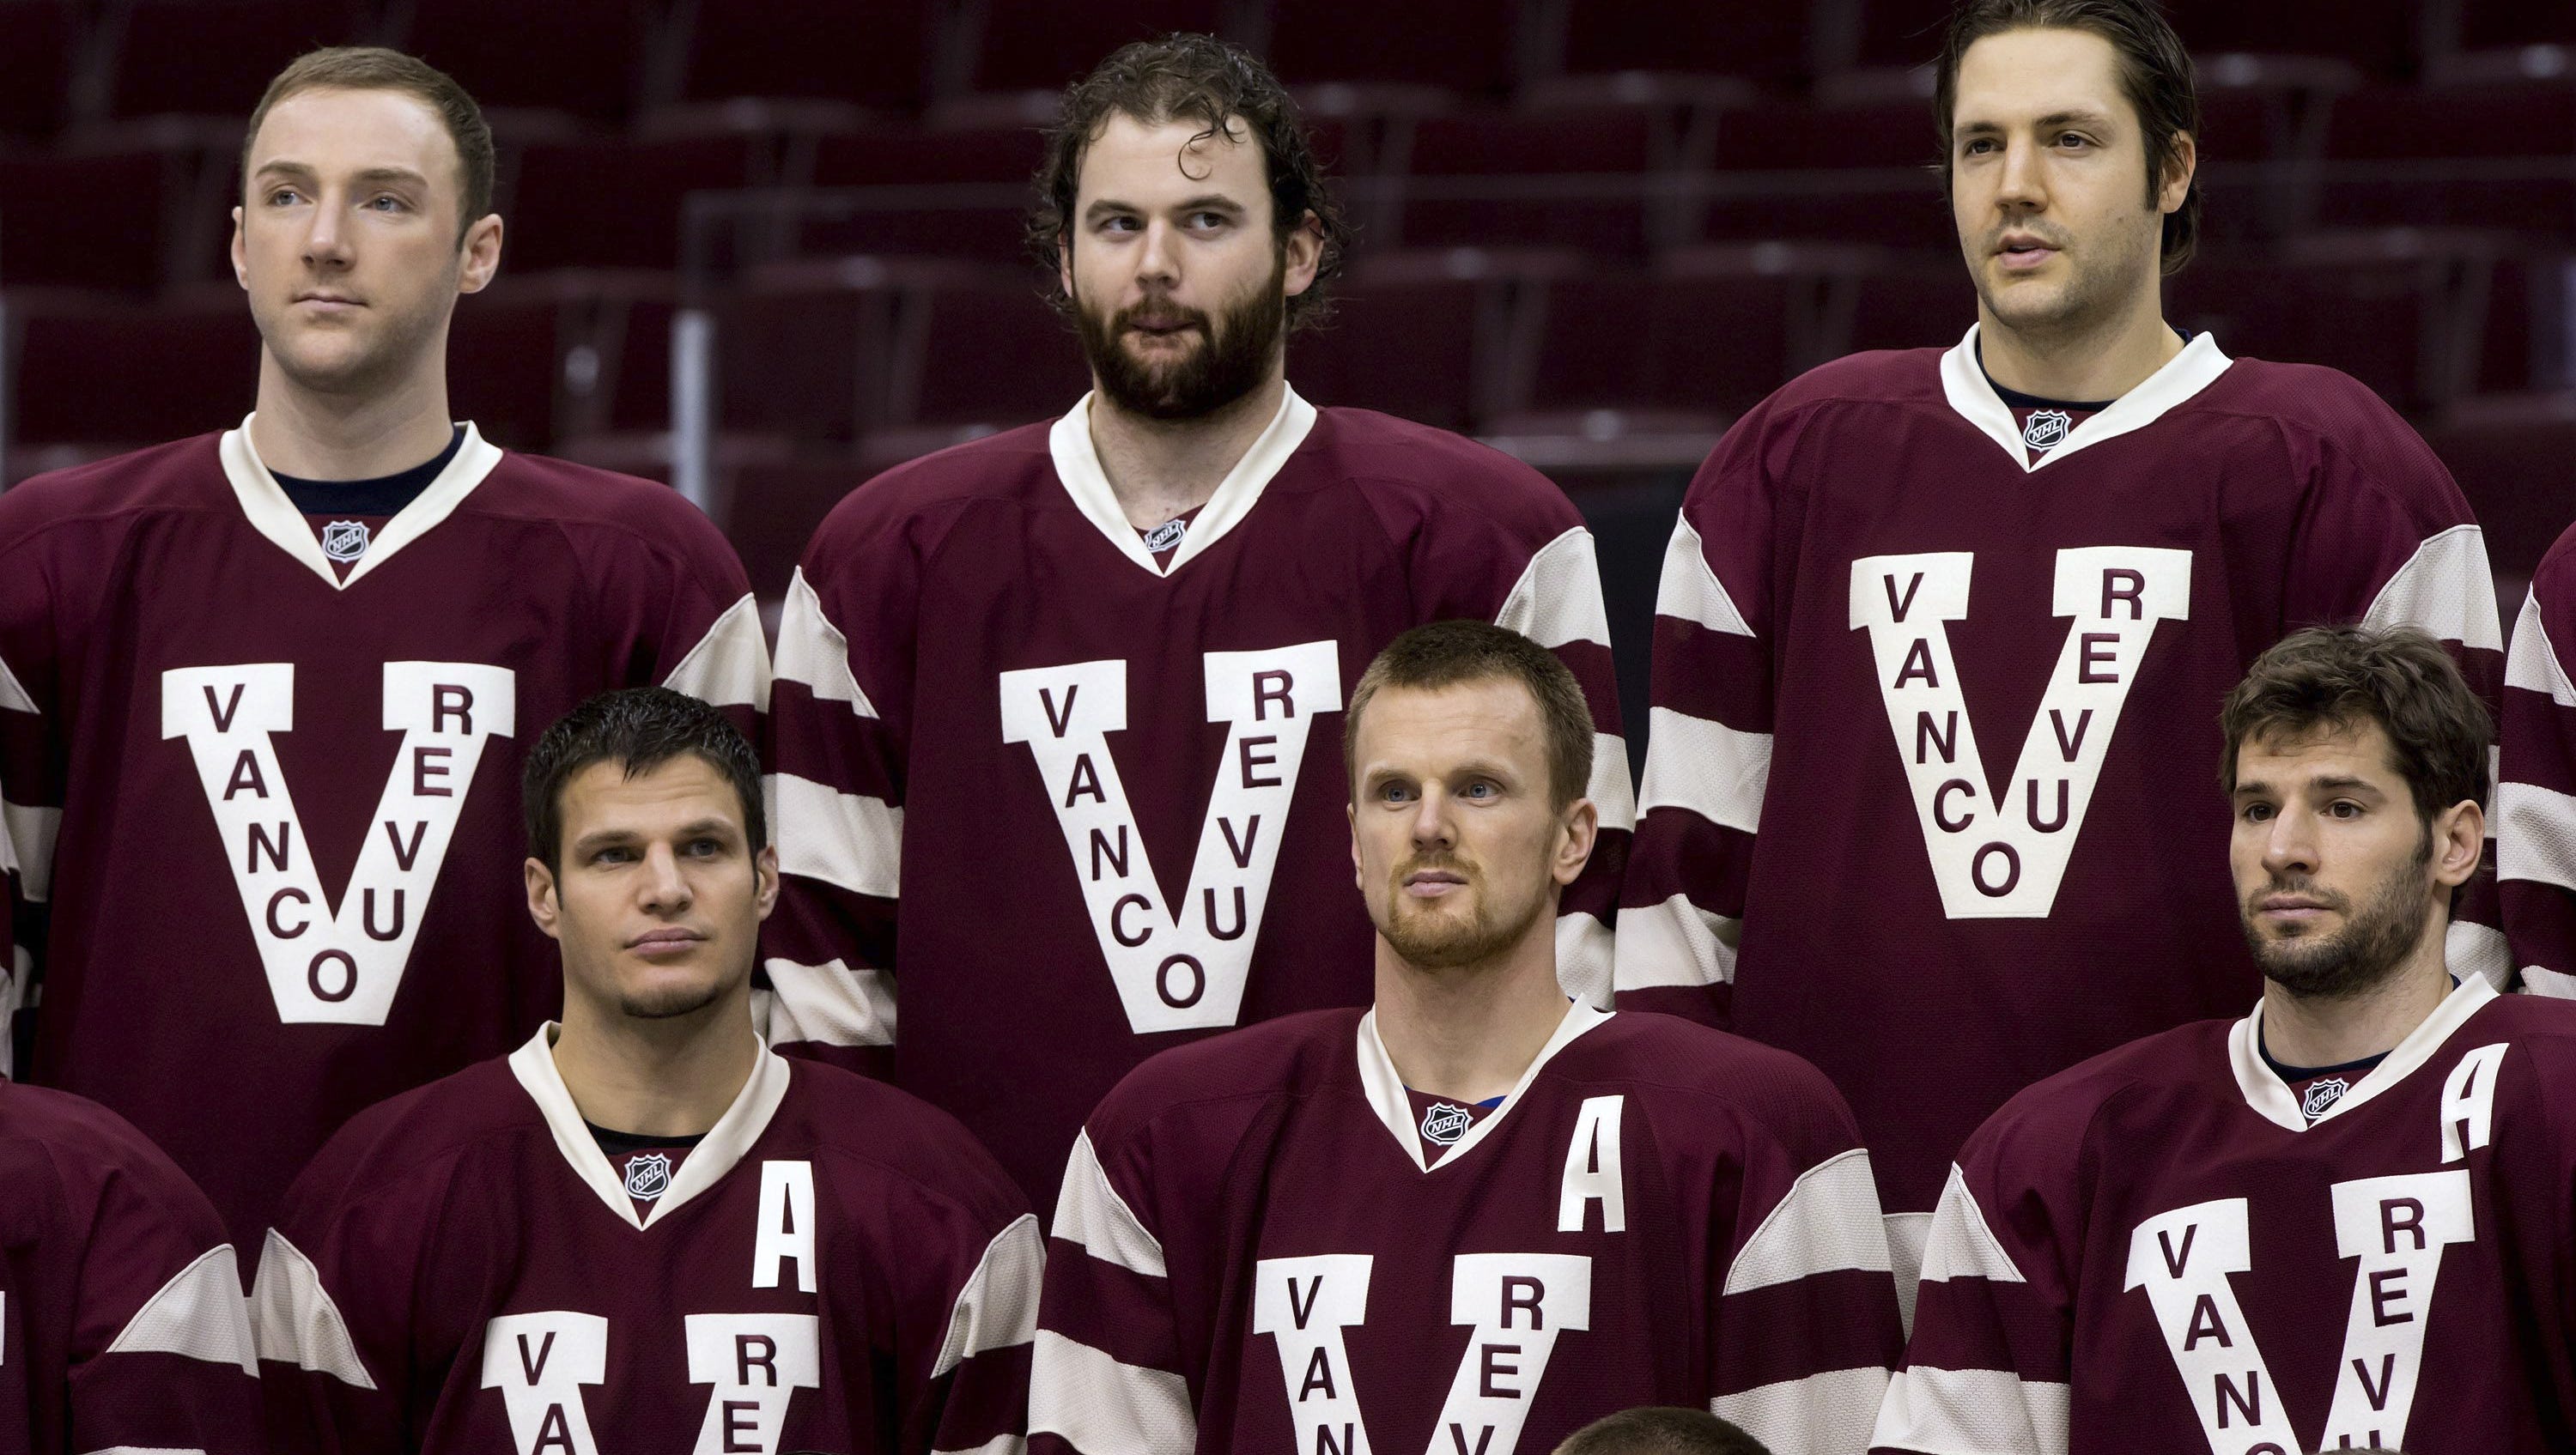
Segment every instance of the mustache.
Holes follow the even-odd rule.
[[[2274,876],[2262,887],[2249,894],[2245,900],[2246,909],[2251,910],[2264,899],[2275,894],[2294,895],[2317,899],[2327,908],[2338,913],[2350,914],[2352,907],[2349,898],[2342,894],[2322,889],[2305,876],[2280,877]]]
[[[1185,328],[1212,335],[1212,320],[1206,311],[1177,304],[1168,300],[1150,298],[1118,311],[1111,320],[1111,332],[1121,334],[1140,326],[1166,330]]]

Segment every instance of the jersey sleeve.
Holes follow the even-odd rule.
[[[904,797],[920,571],[916,549],[901,522],[880,522],[867,508],[865,486],[826,520],[791,581],[780,619],[776,682],[768,723],[769,797],[782,874],[779,906],[764,929],[763,971],[771,991],[766,1028],[772,1045],[867,1072],[883,1072],[896,1033],[895,958]]]
[[[32,1011],[45,950],[45,922],[56,846],[62,821],[69,746],[59,684],[64,669],[60,612],[65,592],[42,548],[42,538],[9,540],[11,512],[0,510],[0,976],[0,1076],[15,1073],[15,1049],[33,1029],[17,1023]]]
[[[2500,771],[2494,813],[2499,894],[2513,958],[2527,991],[2563,997],[2576,996],[2576,679],[2571,679],[2566,648],[2576,645],[2576,533],[2570,533],[2543,560],[2520,614],[2510,646],[2500,726]]]
[[[723,709],[755,743],[760,741],[761,723],[770,698],[771,664],[758,609],[739,559],[713,523],[689,504],[675,498],[657,503],[670,518],[664,547],[674,553],[664,581],[652,582],[632,577],[621,586],[644,593],[635,600],[643,626],[627,675],[628,685],[660,684]]]
[[[1034,1214],[1024,1213],[981,1244],[967,1249],[964,1277],[947,1279],[941,1302],[944,1312],[935,1362],[906,1420],[905,1455],[949,1455],[953,1452],[1017,1451],[1026,1433],[1031,1353],[1045,1261],[1044,1239]]]
[[[1768,403],[1735,423],[1691,484],[1662,565],[1652,646],[1650,730],[1636,833],[1623,891],[1616,982],[1622,1007],[1665,1011],[1724,1028],[1773,743],[1773,617],[1770,604],[1785,587],[1774,579],[1774,542],[1781,538],[1774,485],[1784,464],[1788,438]]]
[[[1198,1423],[1162,1240],[1134,1211],[1150,1205],[1137,1158],[1112,1152],[1117,1171],[1103,1165],[1087,1129],[1074,1144],[1059,1197],[1032,1359],[1029,1414],[1030,1455],[1186,1455],[1196,1448]]]

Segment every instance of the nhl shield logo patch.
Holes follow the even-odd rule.
[[[364,554],[370,542],[370,528],[362,521],[334,521],[326,524],[320,540],[325,554],[331,560],[344,563],[356,560]]]
[[[671,1162],[666,1154],[658,1152],[638,1154],[627,1162],[625,1172],[625,1189],[631,1197],[644,1201],[656,1201],[667,1189],[671,1179]]]
[[[2302,1102],[2302,1112],[2308,1119],[2313,1120],[2323,1115],[2349,1091],[2349,1082],[2340,1076],[2318,1079],[2308,1087]]]
[[[2031,413],[2024,425],[2023,436],[2027,445],[2034,449],[2050,449],[2062,444],[2071,430],[2073,422],[2068,411],[2060,410],[2038,410]]]
[[[1144,542],[1147,552],[1156,554],[1172,549],[1179,545],[1187,531],[1188,521],[1176,517],[1165,522],[1146,534]]]
[[[1423,1139],[1438,1145],[1446,1146],[1455,1144],[1473,1124],[1474,1118],[1466,1108],[1445,1103],[1435,1103],[1426,1110],[1420,1131]]]

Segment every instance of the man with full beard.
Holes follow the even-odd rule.
[[[1031,1455],[1123,1452],[1544,1451],[1602,1415],[1646,1404],[1712,1409],[1780,1452],[1856,1455],[1865,1445],[1899,1341],[1896,1300],[1866,1151],[1831,1085],[1796,1057],[1668,1016],[1601,1011],[1562,992],[1552,920],[1597,840],[1597,806],[1584,796],[1594,741],[1581,689],[1564,665],[1526,637],[1480,622],[1450,620],[1399,635],[1356,682],[1343,726],[1351,860],[1374,927],[1374,1007],[1294,1015],[1155,1056],[1104,1099],[1075,1144],[1056,1211],[1031,1375]]]
[[[2264,652],[2225,703],[2222,781],[2234,806],[2230,856],[2244,937],[2266,980],[2260,1002],[2243,1020],[2206,1022],[2144,1039],[2033,1086],[1978,1130],[1949,1174],[1925,1253],[1908,1366],[1894,1379],[1875,1442],[1882,1449],[1948,1455],[2119,1455],[2400,1448],[2422,1455],[2568,1448],[2576,1435],[2576,1275],[2565,1255],[2576,1232],[2576,1005],[2496,990],[2445,952],[2453,896],[2480,864],[2492,736],[2488,711],[2443,649],[2420,631],[2310,628]]]
[[[1559,964],[1570,992],[1606,1000],[1611,906],[1631,804],[1592,541],[1565,496],[1527,467],[1460,437],[1365,411],[1310,407],[1285,381],[1286,331],[1317,313],[1345,233],[1288,97],[1253,57],[1211,38],[1181,36],[1125,47],[1067,92],[1032,224],[1076,323],[1096,386],[1064,416],[915,461],[859,488],[820,526],[784,603],[771,761],[786,891],[764,953],[774,1043],[880,1072],[963,1118],[1044,1206],[1082,1117],[1120,1076],[1161,1046],[1291,1011],[1366,1003],[1368,920],[1345,875],[1336,713],[1368,658],[1404,628],[1438,618],[1497,620],[1554,648],[1586,686],[1601,739],[1585,791],[1600,808],[1602,848],[1565,898]]]

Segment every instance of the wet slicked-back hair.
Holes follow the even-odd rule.
[[[2384,730],[2423,822],[2463,801],[2485,802],[2490,786],[2489,749],[2494,739],[2492,715],[2447,652],[2430,636],[2415,628],[2346,626],[2307,628],[2283,639],[2258,657],[2225,702],[2220,719],[2225,742],[2220,785],[2233,794],[2240,750],[2251,741],[2377,724]]]
[[[1322,241],[1315,280],[1304,292],[1285,300],[1290,330],[1321,320],[1329,310],[1327,283],[1340,272],[1349,231],[1293,101],[1264,63],[1245,49],[1212,36],[1180,33],[1123,46],[1063,93],[1059,122],[1046,132],[1046,158],[1034,181],[1040,197],[1027,222],[1027,242],[1050,276],[1056,273],[1059,246],[1072,246],[1077,235],[1076,200],[1083,157],[1113,117],[1123,115],[1149,126],[1184,120],[1201,128],[1193,139],[1225,135],[1229,118],[1239,120],[1263,153],[1272,204],[1275,240],[1283,245],[1309,212],[1315,217]],[[1071,306],[1059,287],[1050,295],[1060,309]]]
[[[718,770],[732,785],[740,802],[749,854],[756,856],[767,844],[759,760],[749,740],[718,708],[662,686],[607,691],[587,699],[548,728],[531,751],[522,772],[522,802],[531,855],[559,875],[563,830],[562,794],[573,777],[596,762],[617,762],[630,780],[684,755],[696,755]]]
[[[2142,126],[2146,164],[2146,193],[2151,206],[2174,159],[2174,134],[2201,135],[2195,73],[2189,53],[2154,0],[1965,0],[1953,11],[1936,65],[1934,108],[1941,151],[1940,172],[1946,191],[1951,181],[1954,159],[1954,116],[1959,68],[1967,51],[1978,39],[2024,29],[2072,29],[2102,37],[2115,52],[2122,89]],[[2186,266],[2196,247],[2203,198],[2196,175],[2178,209],[2162,218],[2161,271],[2169,276]]]
[[[271,81],[250,117],[243,141],[241,182],[246,194],[250,180],[251,148],[265,119],[275,105],[293,95],[310,90],[388,90],[411,96],[429,106],[440,118],[455,147],[460,165],[460,243],[466,230],[492,211],[496,171],[494,142],[489,125],[474,98],[449,75],[406,53],[374,45],[319,48],[295,59]]]
[[[1359,765],[1356,749],[1361,721],[1368,703],[1384,688],[1436,690],[1456,685],[1492,680],[1516,681],[1529,691],[1539,710],[1543,728],[1552,802],[1560,810],[1585,794],[1589,785],[1594,748],[1594,730],[1584,692],[1571,670],[1551,652],[1516,631],[1476,620],[1449,620],[1414,627],[1395,638],[1369,665],[1352,691],[1344,720],[1344,756],[1356,794]]]
[[[1767,1448],[1747,1432],[1707,1411],[1682,1407],[1641,1407],[1613,1414],[1582,1428],[1559,1445],[1553,1455],[1769,1455]]]

